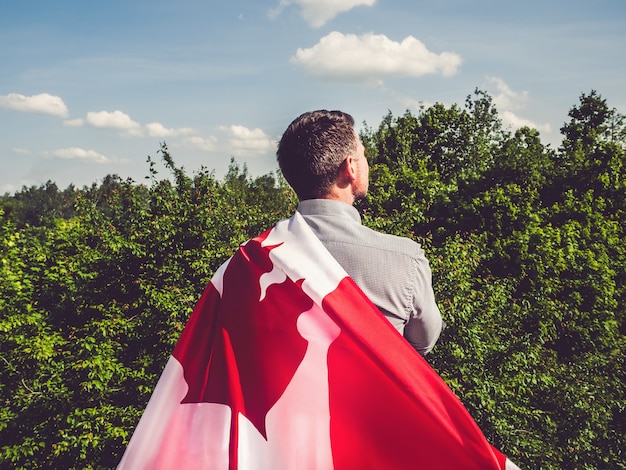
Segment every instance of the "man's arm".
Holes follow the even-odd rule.
[[[420,354],[424,355],[431,351],[438,339],[444,324],[438,307],[435,300],[434,292],[432,286],[432,275],[428,260],[426,258],[423,250],[419,247],[417,256],[415,259],[415,283],[413,303],[413,309],[404,328],[404,337]]]

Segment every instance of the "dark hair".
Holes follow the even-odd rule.
[[[331,186],[338,174],[339,168],[347,156],[357,151],[357,141],[353,126],[354,120],[351,115],[340,111],[317,110],[305,113],[294,120],[285,131],[278,145],[277,154],[278,163],[284,177],[296,193],[300,200],[322,197],[328,194]]]

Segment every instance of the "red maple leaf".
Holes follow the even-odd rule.
[[[237,432],[237,417],[240,412],[256,427],[260,434],[267,438],[265,424],[266,415],[283,393],[305,355],[307,343],[297,331],[296,320],[301,313],[311,308],[313,302],[302,290],[300,286],[287,278],[283,283],[269,286],[264,299],[260,301],[260,276],[274,268],[268,254],[275,247],[262,247],[261,244],[268,232],[250,241],[234,255],[224,273],[222,297],[211,283],[197,305],[173,353],[174,357],[182,364],[189,391],[181,403],[219,403],[231,407],[231,459],[236,458]]]

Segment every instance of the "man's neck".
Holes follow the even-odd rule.
[[[355,199],[350,186],[344,188],[336,187],[338,186],[333,186],[328,194],[319,198],[323,199],[327,199],[340,201],[348,204],[353,206]]]

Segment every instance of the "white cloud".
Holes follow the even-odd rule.
[[[24,155],[30,155],[32,152],[30,150],[21,148],[14,147],[10,150],[15,153],[17,154]]]
[[[509,127],[515,130],[525,126],[531,128],[537,129],[541,132],[549,133],[551,130],[551,126],[548,124],[539,124],[527,119],[522,118],[518,116],[511,111],[507,110],[499,113],[502,119],[502,121],[505,127]]]
[[[513,91],[501,78],[495,77],[487,77],[487,80],[494,85],[498,93],[492,97],[496,107],[503,109],[519,109],[524,107],[526,103],[528,95],[528,91],[518,92]]]
[[[219,129],[227,132],[229,139],[229,143],[234,154],[238,155],[251,155],[264,154],[276,151],[276,141],[272,139],[259,128],[249,129],[240,125],[232,125],[228,127],[222,127]]]
[[[450,76],[456,73],[462,61],[461,57],[456,53],[448,52],[437,54],[429,51],[423,43],[410,35],[400,42],[395,42],[385,36],[368,33],[361,36],[331,32],[312,47],[307,49],[299,48],[291,61],[306,68],[311,75],[318,78],[348,81],[371,82],[379,82],[385,77],[417,77],[428,74],[440,73],[444,76]]]
[[[84,124],[84,120],[79,118],[77,119],[65,120],[63,121],[63,125],[67,127],[82,127]]]
[[[117,161],[116,159],[107,157],[93,150],[86,150],[75,147],[60,149],[51,152],[51,156],[62,159],[74,159],[89,162],[102,164]]]
[[[187,135],[193,132],[193,129],[189,128],[181,128],[175,129],[167,128],[160,123],[156,122],[146,124],[145,128],[150,136],[155,137],[174,137],[182,135]]]
[[[144,136],[144,130],[150,137],[174,137],[188,135],[195,131],[191,128],[168,128],[158,122],[149,123],[144,126],[137,122],[131,119],[129,115],[119,110],[111,112],[107,111],[93,112],[88,112],[86,122],[92,126],[97,128],[121,130],[125,136],[140,137]],[[66,126],[79,126],[83,124],[81,119],[64,121]]]
[[[505,127],[515,130],[525,126],[539,130],[541,132],[549,133],[552,127],[548,124],[539,124],[533,121],[518,116],[512,111],[523,109],[526,105],[528,95],[528,91],[519,92],[513,91],[505,81],[498,77],[487,77],[488,82],[496,87],[497,94],[491,96]]]
[[[208,137],[210,138],[205,138],[198,136],[191,136],[193,137],[186,138],[184,142],[189,145],[204,151],[211,152],[216,150],[217,146],[217,138],[213,136]]]
[[[86,121],[95,128],[103,128],[116,129],[124,131],[129,135],[136,136],[142,135],[141,125],[133,120],[126,114],[118,110],[111,112],[106,111],[94,112],[88,112]]]
[[[6,95],[0,96],[0,107],[6,108],[22,112],[40,113],[53,115],[63,117],[67,117],[68,113],[68,109],[63,101],[60,97],[51,95],[46,93],[29,96],[13,93]]]
[[[300,6],[300,13],[303,19],[311,26],[316,28],[320,27],[340,13],[348,11],[355,7],[363,5],[366,6],[372,6],[376,0],[281,0],[276,8],[270,11],[270,18],[275,18],[287,7],[294,4]]]

